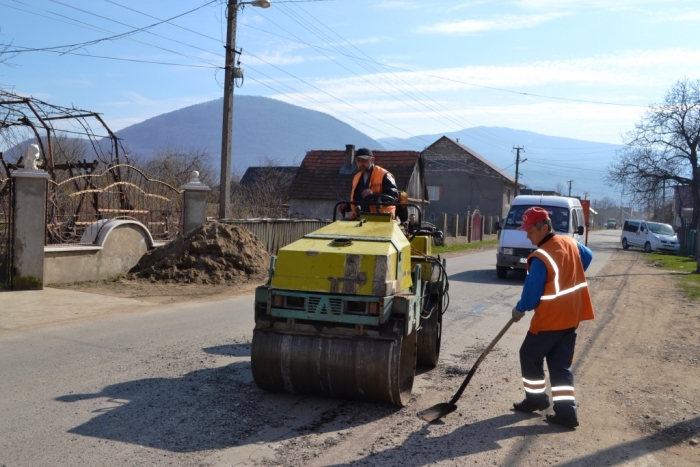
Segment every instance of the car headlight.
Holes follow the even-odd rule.
[[[501,250],[502,254],[511,255],[513,255],[513,248],[502,248]]]
[[[653,238],[658,241],[659,240],[659,236],[657,235],[653,235]]]

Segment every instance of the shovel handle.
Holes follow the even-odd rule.
[[[474,364],[457,392],[449,403],[449,405],[454,405],[461,396],[467,386],[475,373],[479,365],[515,321],[512,317],[505,326],[482,353]]]

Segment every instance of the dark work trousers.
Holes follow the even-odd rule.
[[[543,364],[546,357],[552,392],[555,413],[562,417],[577,419],[577,409],[574,396],[574,380],[571,367],[573,359],[577,331],[575,327],[567,330],[549,331],[541,331],[537,334],[528,333],[520,349],[520,357],[521,367],[526,393],[526,399],[534,405],[538,406],[547,405],[549,399],[545,390],[545,377]]]

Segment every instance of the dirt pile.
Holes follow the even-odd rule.
[[[157,281],[212,284],[235,283],[250,281],[260,281],[266,279],[270,260],[270,255],[263,244],[253,233],[242,227],[211,222],[201,226],[189,235],[175,240],[164,246],[149,251],[130,272],[128,279],[143,278]]]

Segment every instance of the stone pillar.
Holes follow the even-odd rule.
[[[206,222],[206,215],[207,193],[211,189],[199,181],[199,172],[193,171],[191,175],[191,180],[186,184],[180,187],[183,192],[183,235],[187,235]]]
[[[11,290],[42,290],[44,277],[44,254],[46,223],[46,196],[48,173],[35,167],[40,157],[39,145],[33,144],[28,150],[24,168],[13,171],[11,175],[13,179],[13,199],[14,209],[13,232],[11,284]]]
[[[450,234],[447,230],[447,214],[445,213],[441,213],[440,216],[440,223],[439,227],[440,229],[443,233],[446,238]]]
[[[458,237],[460,233],[459,215],[454,213],[453,217],[452,228],[452,233],[454,237]]]

